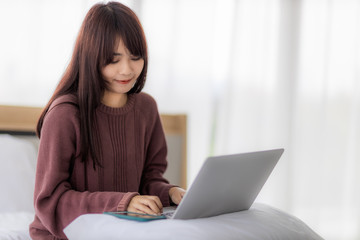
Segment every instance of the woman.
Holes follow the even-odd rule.
[[[141,91],[145,83],[148,62],[146,41],[142,27],[134,12],[120,3],[110,2],[106,4],[97,4],[90,9],[84,20],[77,38],[72,58],[61,80],[38,122],[37,131],[40,141],[34,197],[35,211],[35,218],[30,227],[30,234],[33,239],[65,239],[63,229],[73,220],[82,214],[91,213],[101,213],[105,211],[128,211],[152,214],[160,214],[163,207],[172,204],[179,204],[185,191],[177,186],[171,185],[162,176],[166,168],[167,147],[156,104],[153,98]]]

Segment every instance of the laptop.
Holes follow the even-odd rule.
[[[164,208],[163,213],[166,218],[177,219],[192,219],[210,217],[249,209],[265,183],[284,151],[284,149],[273,149],[264,151],[252,152],[230,155],[216,156],[207,158],[193,182],[187,191],[179,205],[175,208],[171,207]]]

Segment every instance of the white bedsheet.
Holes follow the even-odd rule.
[[[121,219],[111,216],[103,214],[86,214],[81,216],[76,219],[63,230],[70,240],[85,239],[129,239],[133,240],[138,239],[154,239],[158,240],[165,239],[244,239],[250,240],[255,239],[259,239],[263,240],[268,239],[301,240],[322,239],[301,220],[284,212],[263,204],[255,203],[251,209],[244,211],[207,218],[190,220],[159,220],[148,222],[139,222]]]
[[[34,218],[34,214],[30,212],[10,212],[6,213],[0,213],[0,240],[31,240],[29,233],[29,225],[32,221]]]

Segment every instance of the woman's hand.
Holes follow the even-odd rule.
[[[169,191],[169,195],[173,203],[175,203],[177,205],[179,204],[186,192],[185,190],[179,187],[171,187]]]
[[[139,195],[135,196],[131,199],[127,209],[127,211],[141,213],[156,215],[158,215],[162,212],[163,206],[160,200],[157,196]]]

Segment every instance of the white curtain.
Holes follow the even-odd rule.
[[[142,21],[149,45],[150,61],[146,90],[156,98],[161,112],[187,113],[189,118],[188,161],[189,183],[193,180],[206,156],[283,147],[286,151],[259,196],[257,200],[282,209],[300,218],[326,239],[360,239],[360,174],[360,98],[360,2],[355,0],[145,0],[124,2],[136,11]],[[77,31],[86,12],[95,1],[31,1],[18,0],[5,2],[0,9],[0,25],[2,32],[0,43],[0,104],[43,105],[48,100],[70,57]]]
[[[334,239],[360,239],[360,177],[359,173],[360,169],[360,86],[359,82],[360,58],[360,2],[348,0],[328,1],[309,1],[304,1],[302,9],[301,34],[299,40],[299,57],[297,81],[294,87],[296,96],[293,106],[293,126],[291,143],[292,147],[291,157],[293,177],[293,209],[296,214],[313,223],[319,230],[325,232]]]
[[[262,0],[222,1],[142,1],[141,16],[149,41],[151,61],[147,89],[159,99],[160,110],[174,112],[183,111],[189,114],[189,150],[189,182],[193,179],[205,156],[281,147],[285,147],[285,153],[257,200],[281,208],[299,217],[326,239],[360,239],[360,202],[359,195],[360,147],[360,85],[359,81],[360,57],[360,2],[356,0],[291,1],[287,0],[272,1]]]

